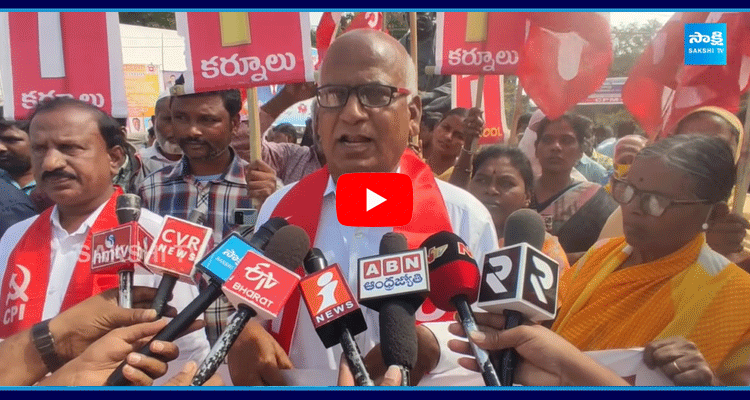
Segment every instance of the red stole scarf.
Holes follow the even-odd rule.
[[[51,218],[53,207],[49,207],[31,225],[10,254],[0,290],[0,338],[4,339],[16,333],[29,328],[41,321],[48,287],[51,264],[52,225]],[[118,225],[115,209],[116,197],[124,192],[119,186],[115,186],[115,190],[89,231],[81,251],[62,304],[61,312],[96,294],[119,285],[117,274],[104,274],[92,275],[90,271],[90,253],[92,232],[108,229]]]
[[[401,171],[412,179],[414,195],[412,221],[407,225],[394,228],[394,232],[405,234],[410,249],[417,248],[429,236],[440,231],[453,231],[444,202],[431,169],[414,154],[411,150],[407,149],[402,156],[400,162]],[[284,217],[290,224],[300,226],[308,235],[314,244],[320,217],[323,197],[330,175],[326,166],[299,181],[281,200],[273,212],[272,217]],[[291,296],[284,308],[279,332],[270,332],[288,354],[296,327],[301,294],[298,288]],[[428,298],[423,306],[426,310],[434,310],[435,308]],[[446,313],[440,320],[452,320],[452,313]],[[300,276],[305,274],[301,268],[297,272]]]

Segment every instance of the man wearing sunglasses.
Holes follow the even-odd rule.
[[[338,263],[351,288],[357,289],[357,259],[379,254],[379,245],[383,234],[396,231],[405,235],[411,248],[416,248],[429,235],[442,230],[452,231],[464,239],[477,260],[497,247],[497,236],[486,208],[468,192],[444,182],[436,181],[429,167],[407,148],[409,137],[418,135],[422,110],[412,61],[403,47],[393,38],[379,31],[363,29],[345,33],[332,44],[322,63],[316,99],[318,107],[316,128],[327,163],[325,167],[271,195],[260,210],[257,227],[273,216],[280,216],[306,230],[313,244],[323,252],[329,264]],[[315,333],[311,319],[298,298],[294,294],[286,304],[283,314],[266,329],[251,321],[230,351],[228,358],[233,381],[235,385],[285,384],[278,370],[293,364],[296,369],[330,370],[333,381],[324,384],[334,384],[341,352],[339,344],[326,350]],[[336,216],[336,182],[341,175],[354,172],[400,172],[412,178],[414,188],[412,221],[399,227],[351,227],[340,224]],[[417,321],[426,322],[416,327],[418,340],[418,361],[411,373],[411,383],[415,385],[425,373],[435,374],[459,366],[447,347],[449,322],[453,316],[424,304],[416,313]],[[368,329],[355,337],[371,376],[375,381],[385,373],[386,367],[380,357],[378,313],[363,307]]]

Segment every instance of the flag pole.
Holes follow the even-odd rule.
[[[247,89],[248,114],[249,134],[250,162],[261,159],[261,134],[260,123],[257,88],[253,87]],[[254,198],[252,199],[253,207],[259,210],[261,204],[259,200]]]
[[[482,109],[483,91],[485,79],[485,75],[479,75],[478,77],[474,105],[474,107]],[[471,151],[475,153],[478,148],[479,136],[473,139],[471,146]]]
[[[732,208],[732,213],[739,215],[743,215],[743,211],[750,182],[749,176],[750,172],[750,112],[746,111],[740,141],[740,154],[737,166],[737,172],[735,190]],[[747,99],[750,101],[750,94]]]
[[[518,145],[518,130],[517,132],[518,121],[521,115],[521,104],[523,88],[520,81],[520,78],[516,77],[516,90],[514,98],[514,113],[512,121],[511,132],[511,136],[509,139],[509,145]]]
[[[410,53],[412,57],[413,61],[413,65],[415,72],[414,76],[418,79],[419,75],[418,62],[418,47],[417,28],[416,30],[417,22],[417,17],[416,12],[409,12],[410,32]],[[419,135],[409,137],[410,143],[414,146],[419,146]],[[413,94],[417,96],[417,93]]]

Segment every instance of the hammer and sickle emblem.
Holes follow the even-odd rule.
[[[18,269],[23,273],[22,282],[19,286],[16,281],[17,273],[13,272],[9,283],[11,291],[6,299],[6,307],[10,300],[15,300],[20,298],[23,302],[28,302],[29,299],[25,292],[28,287],[30,283],[31,275],[30,271],[25,267],[19,264],[17,264]]]

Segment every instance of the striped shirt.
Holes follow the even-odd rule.
[[[264,138],[261,145],[261,152],[263,161],[270,165],[276,172],[279,179],[286,185],[300,180],[304,177],[321,168],[319,160],[313,148],[290,143],[279,143],[267,142]]]
[[[156,172],[144,180],[138,191],[143,201],[143,207],[163,216],[169,215],[186,220],[190,210],[196,208],[206,213],[205,225],[213,229],[213,241],[217,244],[236,227],[234,223],[234,210],[238,208],[252,208],[251,200],[247,195],[244,169],[249,164],[238,157],[231,147],[232,160],[226,172],[217,178],[210,180],[198,180],[191,172],[188,159],[184,157],[175,165]],[[205,315],[207,335],[212,346],[225,327],[227,319],[235,310],[223,295],[219,300],[210,306]]]

